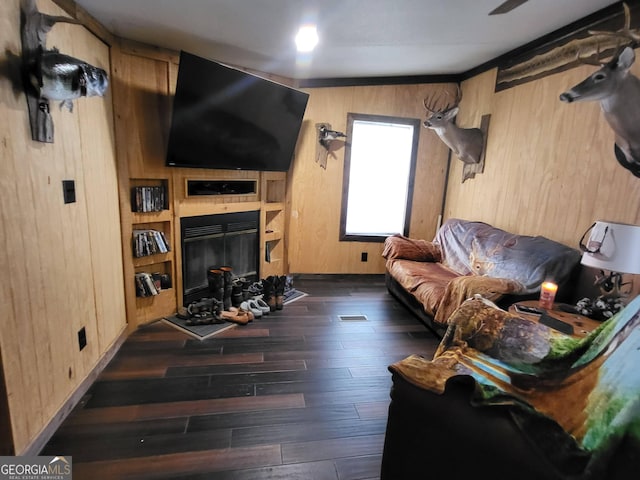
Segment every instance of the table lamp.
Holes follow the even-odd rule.
[[[614,297],[618,298],[625,295],[621,290],[622,285],[628,285],[622,283],[622,274],[640,274],[640,226],[603,221],[596,221],[590,229],[591,233],[586,245],[582,242],[588,231],[584,234],[580,242],[580,246],[583,252],[581,264],[586,266],[601,269],[601,275],[597,277],[596,283],[606,297]]]

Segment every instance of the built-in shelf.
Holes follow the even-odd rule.
[[[266,231],[263,236],[263,240],[266,242],[270,242],[281,239],[282,237],[282,232],[278,231]]]
[[[164,211],[169,209],[168,184],[168,180],[164,179],[131,179],[131,208],[133,212],[139,212],[148,213]]]
[[[262,180],[262,220],[261,224],[263,229],[261,240],[261,274],[262,278],[272,275],[281,275],[286,273],[284,232],[286,227],[285,218],[286,172],[264,172]]]
[[[134,256],[133,263],[134,267],[151,266],[156,264],[165,262],[173,260],[173,252],[168,252],[164,253],[157,254],[141,257],[135,258]]]
[[[273,203],[265,203],[264,202],[263,207],[265,211],[280,211],[284,210],[285,206],[284,203],[280,202],[275,202]]]
[[[129,232],[131,240],[130,249],[131,253],[130,260],[133,267],[134,275],[142,273],[167,275],[170,279],[171,288],[162,289],[156,295],[138,296],[137,286],[133,277],[131,281],[135,287],[132,293],[130,289],[128,294],[135,295],[135,325],[140,325],[175,312],[176,308],[175,293],[173,286],[175,279],[174,263],[175,259],[173,240],[173,215],[170,182],[168,178],[131,178],[129,182],[131,195],[131,211],[128,221]],[[169,251],[137,257],[141,250],[135,248],[137,230],[154,231],[163,232],[163,244],[168,245]]]
[[[142,213],[138,212],[132,212],[132,223],[136,224],[140,224],[154,222],[169,222],[172,218],[172,214],[170,210],[163,210],[158,212],[146,212]]]

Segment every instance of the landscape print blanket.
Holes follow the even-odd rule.
[[[448,382],[461,376],[474,378],[476,388],[471,402],[475,405],[508,405],[514,421],[566,478],[585,479],[605,479],[615,451],[622,442],[640,447],[640,296],[634,299],[627,307],[584,338],[575,338],[501,310],[489,301],[478,296],[464,302],[451,316],[448,328],[432,361],[414,354],[388,368],[419,387],[442,394]]]
[[[580,262],[581,252],[542,236],[530,236],[513,234],[482,222],[472,222],[454,218],[446,221],[438,231],[434,240],[441,250],[442,261],[446,266],[463,275],[475,275],[509,279],[519,282],[522,286],[521,295],[539,291],[541,283],[550,279],[561,285],[568,279],[573,269]]]

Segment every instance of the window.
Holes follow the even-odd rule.
[[[408,236],[409,230],[413,185],[420,125],[420,119],[348,113],[347,122],[347,134],[348,142],[345,151],[340,237],[341,241],[359,241],[382,242],[389,235],[400,233]]]

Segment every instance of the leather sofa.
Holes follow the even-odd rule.
[[[482,222],[449,219],[439,229],[433,241],[394,235],[386,238],[382,255],[386,260],[386,284],[388,291],[415,314],[424,323],[440,336],[445,332],[448,317],[465,300],[477,293],[502,305],[529,298],[537,298],[543,281],[553,281],[560,286],[558,300],[569,295],[568,283],[578,272],[582,252],[541,236],[529,236],[513,234]]]
[[[505,311],[480,296],[465,301],[453,314],[445,335],[432,360],[413,355],[390,366],[393,381],[381,468],[381,480],[411,480],[421,478],[491,478],[495,480],[613,480],[634,478],[640,470],[640,379],[636,366],[640,363],[640,296],[584,339],[577,339]]]

